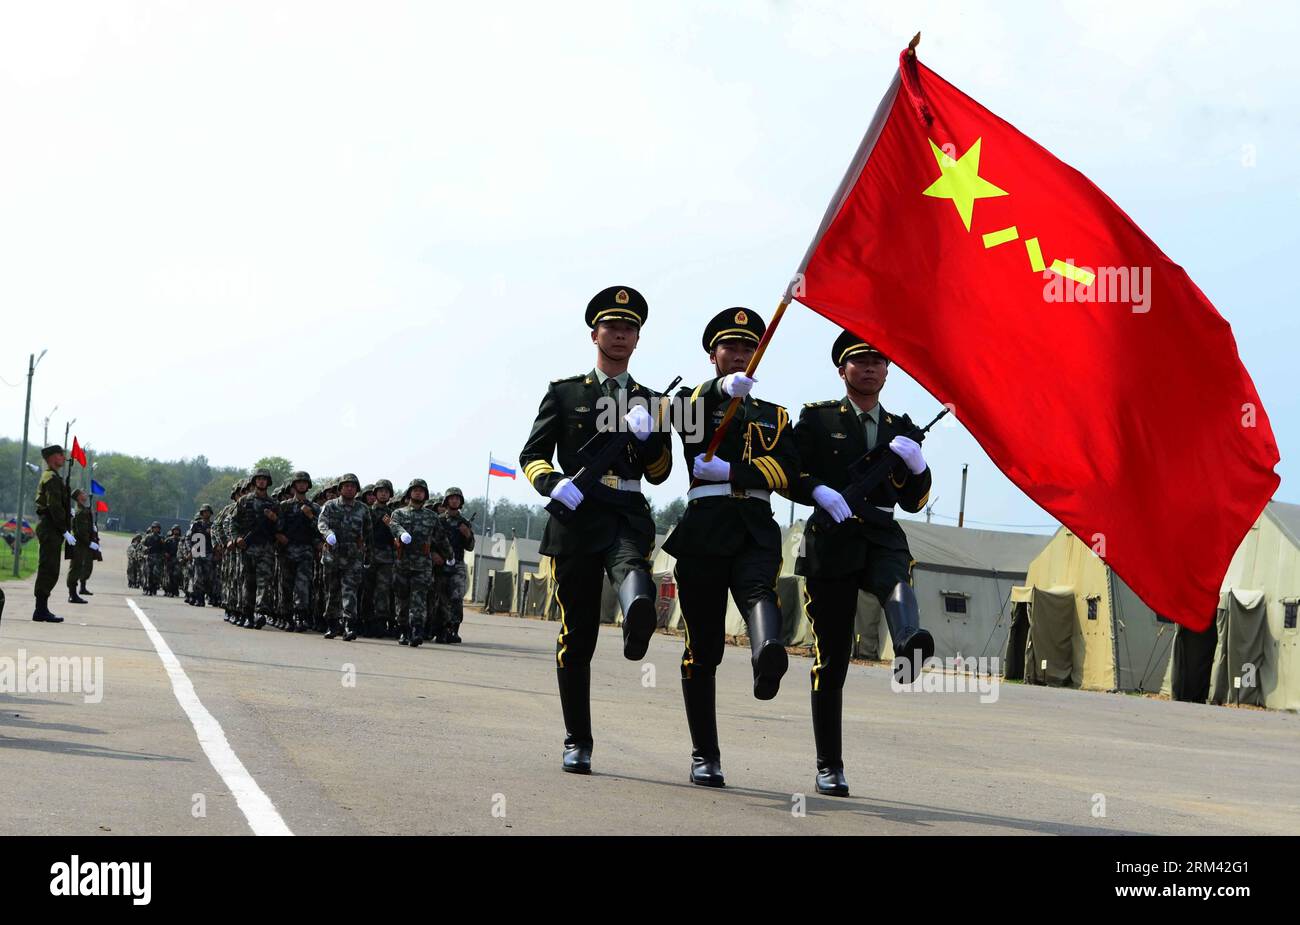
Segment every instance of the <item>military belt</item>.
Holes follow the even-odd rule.
[[[694,500],[705,497],[722,496],[738,498],[749,498],[770,501],[771,492],[763,489],[754,489],[738,488],[728,483],[717,483],[698,486],[690,489],[688,493],[688,500]]]
[[[612,474],[606,474],[601,477],[600,483],[605,486],[615,490],[634,492],[641,492],[641,481],[638,479],[624,479]]]

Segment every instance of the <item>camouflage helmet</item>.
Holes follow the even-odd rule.
[[[137,533],[132,537],[131,544],[133,545],[137,544],[142,541],[144,535]]]
[[[201,514],[205,512],[209,513],[213,513],[213,507],[209,504],[205,503],[198,508],[198,513]]]
[[[436,508],[445,505],[445,498],[443,494],[435,493],[429,497],[428,504],[432,507]]]
[[[151,522],[150,529],[157,528],[161,531],[161,523],[157,521]]]
[[[357,488],[359,492],[361,488],[361,484],[357,476],[353,473],[346,473],[337,481],[337,486],[340,490],[344,484],[353,483]]]
[[[429,493],[427,482],[421,478],[412,478],[406,489],[402,494],[402,498],[405,499],[409,497],[412,490],[416,488],[422,488],[425,492],[427,501]]]
[[[169,533],[181,533],[183,528],[178,524],[174,524],[170,529]]]
[[[395,493],[395,489],[391,481],[385,478],[386,479],[380,479],[375,482],[373,487],[375,491],[377,491],[382,488],[388,490],[391,498]]]
[[[266,467],[257,467],[252,470],[249,477],[249,484],[259,477],[265,477],[269,481],[273,479],[271,472]]]
[[[373,494],[375,491],[375,484],[366,484],[359,489],[359,494],[363,496],[369,494]]]
[[[289,481],[290,488],[295,483],[299,481],[306,481],[308,484],[308,489],[312,488],[312,481],[308,472],[300,470],[293,473]]]
[[[233,502],[243,490],[243,481],[242,479],[235,482],[232,486],[230,498]]]
[[[443,495],[444,501],[455,495],[460,497],[463,505],[465,501],[465,497],[462,491],[459,487],[452,486],[452,487],[447,488]]]

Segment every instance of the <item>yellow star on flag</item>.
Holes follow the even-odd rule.
[[[968,231],[970,230],[973,205],[976,199],[1009,195],[978,175],[981,139],[976,141],[960,159],[954,160],[930,139],[930,146],[942,173],[941,177],[933,182],[924,192],[926,196],[951,199]]]

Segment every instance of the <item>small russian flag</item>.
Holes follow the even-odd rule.
[[[489,477],[493,476],[516,479],[516,469],[505,464],[494,457],[490,455]]]

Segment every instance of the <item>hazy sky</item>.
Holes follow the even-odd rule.
[[[1300,198],[1300,17],[1294,4],[661,2],[632,4],[4,3],[0,11],[0,260],[0,435],[20,436],[26,355],[50,349],[35,378],[32,434],[57,404],[50,431],[61,439],[66,414],[92,446],[165,458],[204,454],[215,464],[247,465],[261,455],[283,455],[321,475],[354,469],[363,480],[423,478],[481,493],[489,454],[515,461],[548,380],[590,369],[594,355],[581,314],[592,293],[615,282],[640,288],[652,309],[632,373],[659,388],[677,374],[696,382],[710,372],[698,336],[716,310],[744,304],[768,318],[804,251],[911,34],[922,29],[921,60],[1098,183],[1200,286],[1228,320],[1272,420],[1282,453],[1280,500],[1300,501],[1297,280]],[[1008,482],[959,425],[927,440],[940,522],[957,514],[961,463],[971,463],[967,516],[976,522],[1049,525],[1053,520]],[[758,395],[792,406],[843,394],[827,353],[836,330],[809,310],[794,305],[760,368]],[[882,398],[885,407],[928,419],[938,404],[895,367]],[[523,479],[493,481],[493,495],[538,501]],[[680,465],[655,501],[683,495],[688,480]]]

